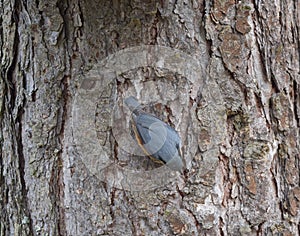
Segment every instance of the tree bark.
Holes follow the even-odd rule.
[[[300,179],[299,133],[300,119],[299,74],[300,42],[299,38],[300,4],[296,1],[194,1],[128,1],[122,0],[72,1],[38,1],[2,0],[0,42],[1,48],[0,159],[0,235],[299,235]],[[183,173],[174,173],[142,156],[130,133],[130,115],[124,106],[124,99],[131,95],[137,97],[145,110],[154,114],[176,128],[182,140],[182,154],[187,169]]]

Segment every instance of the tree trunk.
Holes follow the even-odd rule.
[[[299,45],[300,5],[297,1],[195,1],[126,1],[122,0],[72,1],[2,1],[0,41],[1,48],[0,119],[1,128],[0,191],[1,210],[0,221],[0,235],[261,235],[299,235],[300,179],[299,135],[300,109]],[[134,95],[141,103],[144,110],[154,114],[175,128],[182,139],[182,155],[187,169],[182,173],[169,171],[167,167],[152,162],[142,155],[130,132],[130,113],[124,105],[124,98]]]

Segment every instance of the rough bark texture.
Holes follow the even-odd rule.
[[[38,1],[2,0],[0,10],[1,99],[0,108],[0,200],[1,204],[0,235],[260,235],[299,235],[300,201],[300,149],[299,145],[300,107],[300,43],[299,39],[300,5],[297,1],[224,1],[120,1]],[[123,100],[128,95],[137,96],[147,109],[168,122],[178,130],[183,142],[183,153],[187,168],[184,174],[170,175],[164,173],[164,169],[131,154],[133,145],[123,132],[128,124],[128,116],[121,116]],[[114,163],[103,170],[98,170],[104,162]]]

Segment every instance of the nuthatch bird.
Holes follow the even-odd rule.
[[[133,131],[136,141],[147,156],[151,157],[154,161],[166,164],[170,169],[177,171],[183,171],[183,163],[181,158],[180,151],[181,140],[177,132],[170,126],[153,115],[149,114],[142,110],[140,105],[138,101],[133,97],[131,96],[125,99],[125,103],[128,107],[132,113],[131,115],[132,123],[131,127]]]

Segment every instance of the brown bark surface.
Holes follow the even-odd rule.
[[[300,41],[299,37],[300,5],[297,1],[195,1],[129,1],[117,0],[73,1],[37,1],[1,0],[0,57],[1,61],[0,72],[0,149],[0,235],[271,235],[299,235],[300,179],[299,133],[300,119]],[[175,128],[181,137],[186,170],[183,174],[171,172],[141,156],[129,132],[129,115],[124,105],[124,98],[131,95],[136,96],[147,111],[155,114]]]

